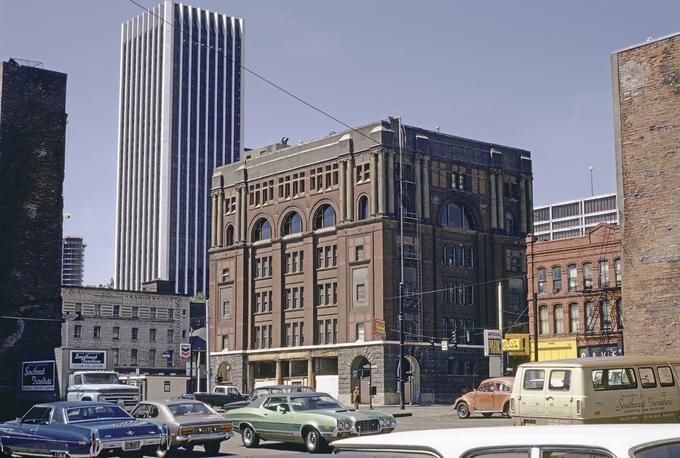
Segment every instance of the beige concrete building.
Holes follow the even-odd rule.
[[[295,146],[284,143],[247,151],[243,161],[218,168],[213,175],[212,247],[210,253],[211,343],[213,367],[219,376],[248,390],[261,383],[304,383],[332,393],[348,402],[351,389],[358,384],[366,401],[370,385],[377,387],[377,402],[397,403],[400,259],[402,245],[404,262],[407,399],[418,401],[448,400],[489,373],[480,343],[484,328],[497,328],[496,280],[504,280],[505,326],[527,323],[520,315],[525,306],[524,237],[531,230],[532,182],[530,153],[523,150],[471,140],[405,125],[392,118]],[[442,350],[442,341],[449,342],[456,329],[457,349]],[[400,240],[400,198],[404,201],[404,238]],[[400,171],[399,134],[403,132],[403,167]]]

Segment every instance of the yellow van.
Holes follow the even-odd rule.
[[[599,357],[525,363],[518,367],[510,403],[510,412],[514,425],[541,424],[618,423],[659,423],[680,421],[680,360],[670,360],[666,358],[621,356],[617,357]]]

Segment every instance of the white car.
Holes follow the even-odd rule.
[[[659,458],[680,457],[680,424],[629,424],[625,425],[572,425],[493,427],[399,432],[387,435],[363,436],[335,441],[331,445],[340,456],[369,456],[373,458],[391,457],[426,458],[556,458],[560,457],[595,458]]]

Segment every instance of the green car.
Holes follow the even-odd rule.
[[[278,393],[262,396],[246,407],[232,410],[226,414],[226,418],[232,421],[234,429],[241,433],[243,445],[249,448],[256,447],[261,440],[269,440],[305,444],[308,451],[317,452],[325,450],[330,441],[361,435],[389,433],[396,427],[396,421],[392,415],[374,410],[359,411],[349,410],[327,393],[310,392],[312,393]]]

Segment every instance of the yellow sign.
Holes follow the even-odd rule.
[[[375,319],[374,322],[374,330],[376,335],[382,335],[384,336],[386,332],[385,329],[385,320]]]
[[[525,349],[524,344],[524,340],[519,338],[515,338],[511,339],[503,339],[503,351],[522,351]]]
[[[529,345],[529,335],[520,333],[512,334],[514,333],[509,333],[504,336],[503,343],[503,351],[511,355],[516,356],[522,356],[529,355],[530,350]]]

